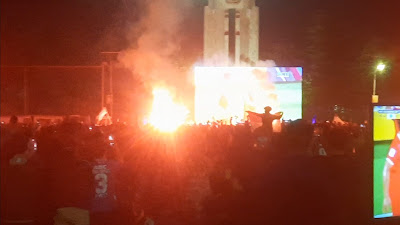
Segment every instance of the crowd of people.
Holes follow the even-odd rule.
[[[255,132],[248,123],[234,126],[219,124],[182,126],[174,133],[162,133],[149,126],[139,128],[121,123],[104,126],[98,126],[67,119],[60,123],[43,125],[37,123],[25,124],[19,123],[17,117],[11,117],[10,122],[1,126],[1,224],[76,224],[80,225],[141,224],[256,224],[267,217],[284,215],[271,212],[284,207],[287,200],[281,196],[279,201],[271,193],[279,193],[278,189],[286,186],[288,181],[277,176],[276,171],[292,171],[293,167],[282,169],[283,162],[293,160],[300,163],[302,159],[335,155],[342,155],[355,158],[364,149],[366,132],[364,127],[352,124],[318,123],[314,124],[301,120],[282,124],[282,132],[265,135]]]

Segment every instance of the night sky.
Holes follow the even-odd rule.
[[[389,69],[378,81],[378,92],[385,101],[400,101],[400,2],[394,0],[376,1],[345,0],[329,1],[305,0],[260,0],[256,3],[260,8],[260,60],[273,59],[279,66],[303,66],[305,72],[314,72],[316,65],[318,77],[313,77],[314,103],[323,106],[338,104],[346,106],[366,105],[370,99],[372,84],[373,60],[381,59],[388,63]],[[99,1],[87,0],[51,1],[35,0],[2,0],[0,5],[1,33],[1,65],[99,65],[101,61],[99,51],[122,51],[130,45],[127,31],[141,15],[135,0],[103,0]],[[203,7],[207,4],[207,0],[190,0],[194,2],[191,8],[190,18],[186,18],[182,26],[185,30],[182,40],[182,59],[177,59],[190,66],[202,58]],[[2,79],[2,94],[4,85],[5,79]],[[313,33],[318,26],[323,28]]]

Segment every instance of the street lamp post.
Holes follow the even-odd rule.
[[[108,65],[109,86],[109,94],[106,102],[110,102],[108,103],[109,107],[109,114],[112,118],[114,116],[113,111],[113,62],[116,58],[116,56],[121,52],[101,52],[102,55],[104,55],[108,62],[103,62],[102,67],[103,65],[102,78],[102,91],[104,94],[104,65]],[[104,103],[104,98],[102,98],[102,108]]]
[[[376,94],[376,84],[377,76],[377,72],[382,72],[385,68],[385,64],[381,63],[379,63],[376,68],[374,72],[373,89],[372,101],[373,103],[377,103],[378,102],[378,98]]]

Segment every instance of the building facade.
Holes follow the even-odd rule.
[[[255,4],[255,0],[209,0],[209,4],[205,7],[204,16],[204,61],[206,65],[230,66],[247,64],[248,65],[253,65],[257,63],[259,59],[259,9]]]

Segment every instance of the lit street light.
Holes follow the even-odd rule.
[[[385,68],[386,67],[385,64],[381,63],[380,62],[377,66],[375,71],[374,72],[373,88],[373,92],[372,101],[374,103],[378,103],[378,96],[376,94],[376,84],[377,72],[382,72]]]
[[[385,65],[382,63],[381,63],[377,66],[377,70],[381,72],[385,69]]]

